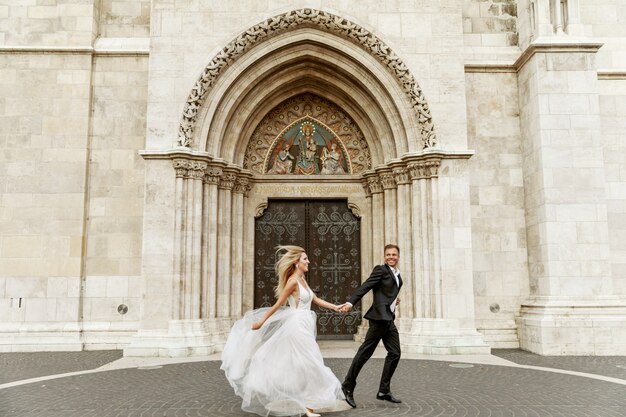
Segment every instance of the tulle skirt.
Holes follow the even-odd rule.
[[[265,314],[267,307],[248,312],[243,318],[234,324],[223,351],[221,369],[225,371],[226,377],[238,396],[242,398],[242,410],[264,416],[289,416],[305,414],[307,407],[315,410],[324,409],[331,409],[337,405],[338,400],[344,399],[340,382],[330,369],[324,365],[323,359],[316,341],[316,314],[311,310],[283,308],[274,313],[261,328],[255,331],[251,330],[251,325]]]

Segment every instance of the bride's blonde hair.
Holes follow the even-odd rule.
[[[275,295],[277,300],[285,287],[287,280],[296,270],[296,264],[300,259],[301,255],[306,251],[302,247],[290,245],[285,245],[283,246],[276,246],[276,252],[277,254],[282,251],[286,251],[275,264],[275,271],[278,278],[278,284],[275,288]]]

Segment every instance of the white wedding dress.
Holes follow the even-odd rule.
[[[268,308],[263,308],[251,311],[234,324],[223,351],[221,369],[225,371],[226,377],[238,396],[243,399],[242,410],[264,416],[289,416],[306,414],[306,408],[317,410],[335,408],[339,400],[344,399],[340,382],[330,369],[324,365],[323,358],[316,342],[316,315],[311,309],[312,292],[298,281],[299,293],[299,301],[292,296],[288,298],[289,307],[279,309],[257,330],[251,330],[252,324],[262,318]]]

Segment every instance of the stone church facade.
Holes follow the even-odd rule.
[[[396,1],[32,0],[0,4],[0,351],[123,349],[126,356],[179,356],[219,352],[232,323],[250,309],[271,304],[276,244],[304,245],[312,260],[309,283],[324,298],[340,304],[382,259],[383,245],[396,242],[401,248],[400,268],[404,281],[397,321],[404,352],[442,354],[487,354],[491,348],[517,347],[544,355],[626,355],[626,2],[619,0],[400,0]],[[358,311],[347,316],[318,312],[319,338],[360,339],[365,328]]]

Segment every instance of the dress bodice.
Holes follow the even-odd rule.
[[[299,290],[299,298],[297,301],[293,294],[288,297],[289,306],[293,309],[304,310],[310,310],[313,297],[312,292],[309,288],[304,286],[298,280],[297,283]]]

